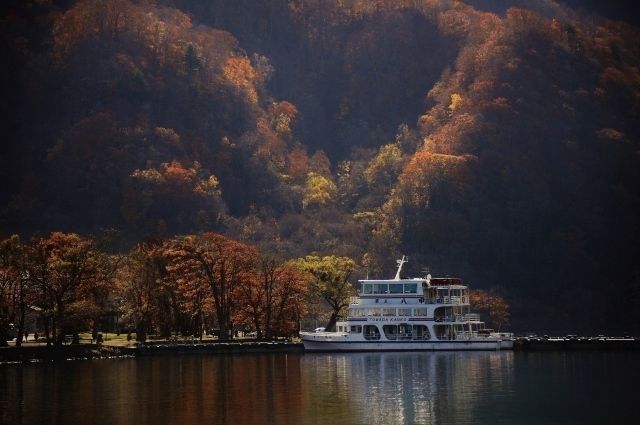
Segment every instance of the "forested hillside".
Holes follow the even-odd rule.
[[[312,254],[348,256],[360,265],[360,275],[390,276],[396,257],[409,255],[409,274],[417,275],[426,266],[436,275],[458,274],[474,287],[489,290],[506,298],[511,306],[512,326],[517,331],[640,332],[640,30],[618,10],[580,1],[318,0],[32,0],[3,2],[0,20],[2,143],[0,153],[0,237],[16,233],[26,238],[55,231],[116,235],[111,250],[124,252],[140,241],[213,231],[286,259]]]

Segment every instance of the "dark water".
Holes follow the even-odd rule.
[[[634,352],[477,352],[465,353],[442,353],[274,354],[267,355],[158,357],[154,358],[78,361],[56,364],[0,365],[0,424],[333,424],[640,424],[640,353]]]

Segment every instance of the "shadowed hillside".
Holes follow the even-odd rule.
[[[426,265],[436,274],[459,274],[472,285],[504,295],[511,305],[515,330],[638,331],[640,300],[639,236],[640,182],[640,30],[630,21],[618,21],[625,2],[594,6],[589,2],[398,0],[358,1],[238,1],[168,0],[155,2],[82,0],[9,2],[2,8],[2,126],[0,227],[3,233],[40,234],[55,230],[95,233],[115,228],[120,250],[144,238],[215,230],[289,258],[315,253],[346,255],[366,265],[371,275],[388,275],[397,255],[408,254],[413,275]]]

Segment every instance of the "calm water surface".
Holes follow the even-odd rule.
[[[0,424],[306,424],[621,424],[640,423],[640,352],[558,352],[546,353],[500,352],[438,353],[271,354],[267,355],[157,357],[153,358],[80,361],[55,364],[0,365]]]

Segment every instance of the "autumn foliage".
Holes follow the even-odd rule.
[[[624,331],[638,330],[640,305],[637,296],[614,297],[605,308],[599,300],[603,282],[615,282],[625,294],[638,294],[639,144],[640,32],[630,15],[625,23],[566,6],[581,2],[406,0],[275,0],[41,1],[9,2],[0,16],[3,59],[0,69],[3,144],[0,148],[0,232],[4,238],[20,233],[22,243],[62,230],[84,236],[115,228],[114,253],[137,253],[127,266],[149,277],[148,307],[131,312],[131,320],[168,329],[192,328],[214,316],[223,322],[253,323],[264,335],[290,328],[295,312],[263,310],[265,280],[254,264],[245,293],[254,305],[226,305],[227,292],[213,293],[221,278],[184,283],[171,272],[173,256],[205,249],[208,231],[282,258],[334,255],[367,260],[370,272],[382,274],[388,261],[406,253],[415,265],[461,274],[485,291],[504,285],[516,327],[554,326],[561,314],[588,330],[610,325]],[[125,291],[127,302],[144,295],[146,288]],[[604,318],[622,313],[624,317],[614,324]],[[167,258],[162,251],[183,244]],[[174,235],[200,235],[183,241]],[[159,311],[172,311],[158,322]],[[96,301],[105,298],[93,289]]]

